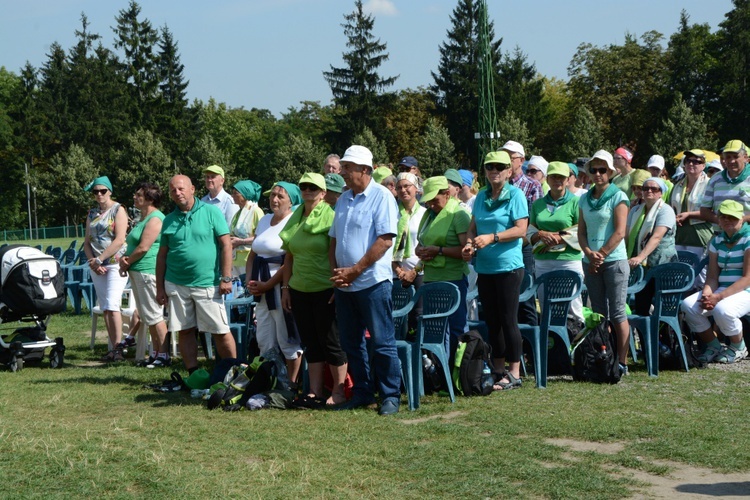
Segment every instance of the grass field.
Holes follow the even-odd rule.
[[[197,498],[237,496],[270,498],[319,497],[615,498],[656,495],[650,483],[669,482],[668,497],[687,492],[719,493],[721,485],[750,493],[750,438],[746,426],[750,395],[747,361],[724,371],[713,367],[684,373],[663,371],[657,379],[649,379],[642,364],[616,386],[599,386],[552,379],[547,390],[536,390],[530,377],[521,389],[479,398],[461,398],[451,405],[447,397],[426,396],[418,412],[402,411],[394,417],[379,417],[372,409],[344,412],[281,410],[229,413],[208,410],[186,393],[158,394],[142,387],[169,377],[169,370],[154,371],[136,367],[130,362],[107,366],[96,361],[105,351],[104,332],[94,354],[89,349],[90,317],[63,314],[51,318],[49,336],[64,336],[67,347],[65,368],[27,367],[16,374],[0,367],[0,467],[6,479],[0,497],[134,497]],[[712,476],[685,475],[686,481],[673,480],[688,466]]]

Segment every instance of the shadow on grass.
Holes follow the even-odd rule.
[[[721,497],[722,496],[734,496],[745,497],[750,491],[750,481],[746,482],[733,482],[697,484],[683,484],[675,487],[675,490],[682,493]]]

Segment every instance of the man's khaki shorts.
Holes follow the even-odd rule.
[[[165,281],[165,290],[168,296],[168,308],[169,312],[168,325],[170,331],[177,332],[197,327],[199,331],[215,334],[230,334],[223,298],[219,291],[219,287],[189,287]]]

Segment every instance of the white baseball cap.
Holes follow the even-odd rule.
[[[373,155],[369,149],[360,145],[352,145],[345,151],[344,155],[340,160],[340,162],[348,162],[371,167],[373,166]]]
[[[515,153],[520,154],[525,157],[525,151],[522,145],[515,141],[507,141],[500,149],[508,151]]]
[[[663,157],[659,155],[652,155],[649,159],[647,163],[647,168],[652,168],[652,167],[661,169],[660,170],[660,171],[664,169],[665,165],[665,161]]]

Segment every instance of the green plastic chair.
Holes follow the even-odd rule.
[[[412,412],[419,407],[419,388],[415,382],[413,360],[413,342],[408,341],[408,317],[415,304],[413,300],[415,293],[414,286],[402,287],[400,280],[394,280],[392,288],[392,314],[395,330],[395,336],[398,355],[400,361],[402,380],[407,396],[409,408]]]

